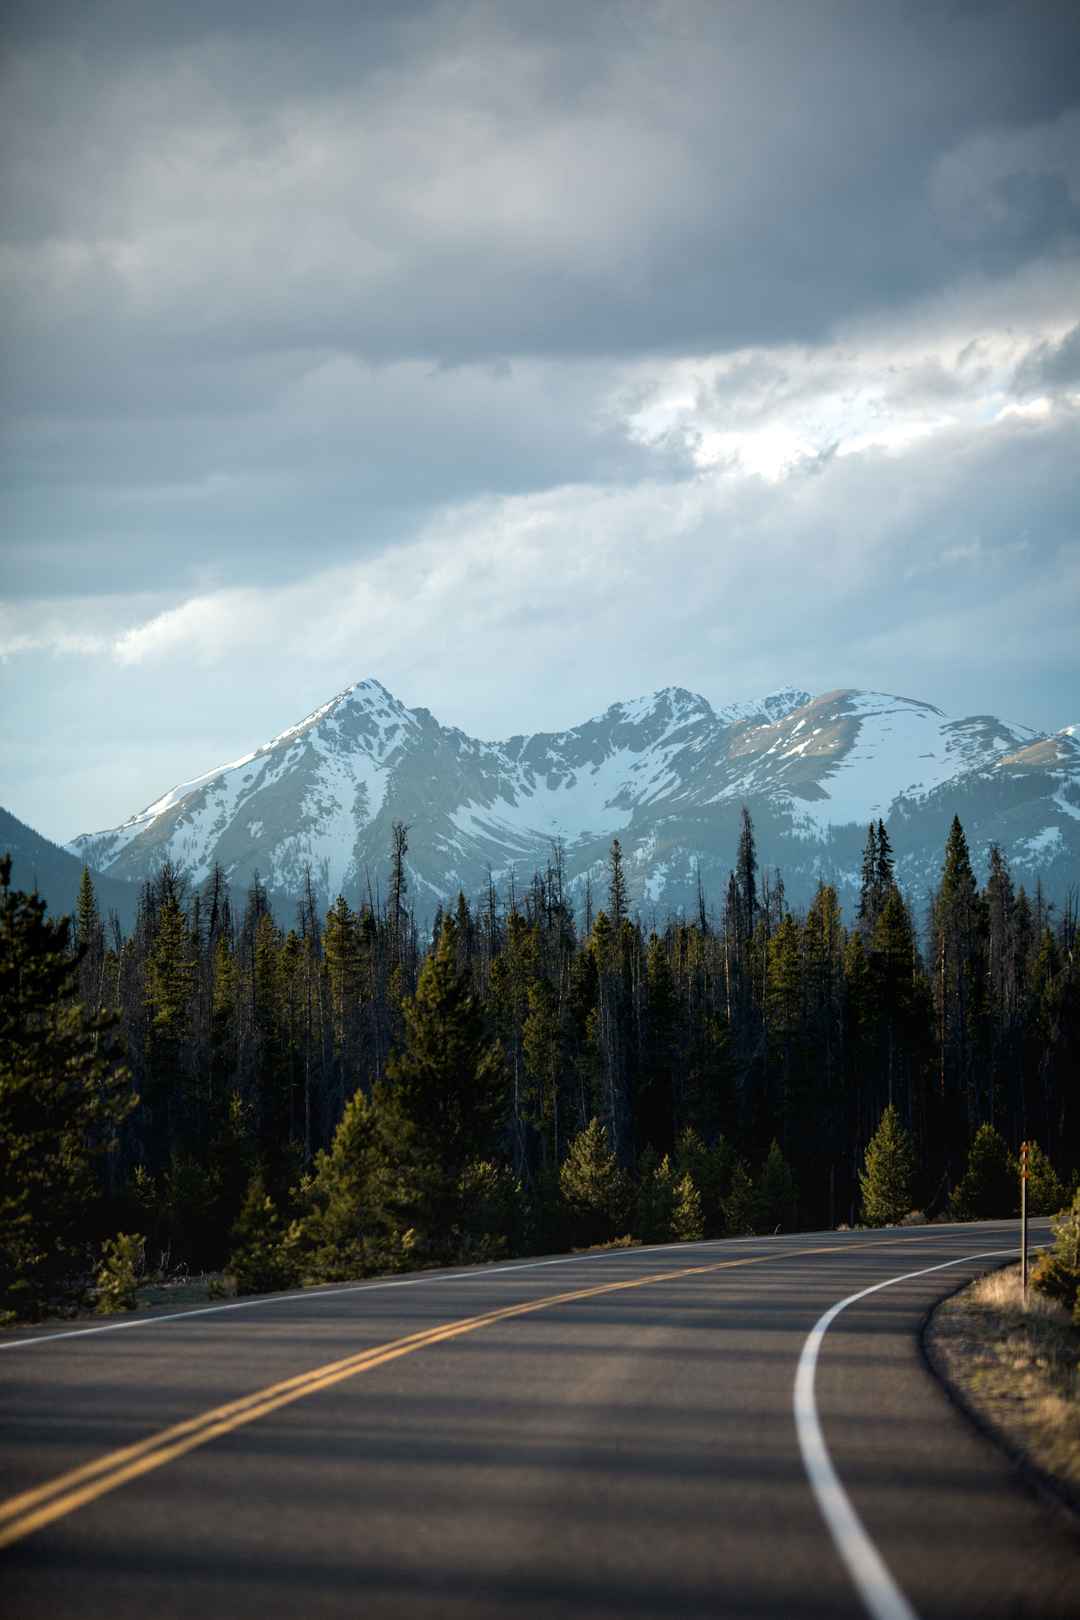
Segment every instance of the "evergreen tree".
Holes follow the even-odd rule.
[[[334,1134],[331,1146],[317,1154],[313,1170],[300,1184],[298,1199],[301,1213],[288,1231],[288,1247],[305,1282],[344,1281],[364,1276],[386,1259],[385,1218],[380,1202],[385,1193],[385,1160],[374,1106],[360,1089],[350,1100]]]
[[[767,1232],[792,1230],[795,1224],[796,1189],[793,1175],[781,1150],[778,1142],[773,1139],[754,1192],[754,1223],[756,1229]]]
[[[735,872],[735,881],[738,904],[739,927],[741,938],[746,942],[753,936],[757,914],[757,859],[755,838],[752,821],[746,805],[741,808],[740,832]]]
[[[983,915],[964,831],[955,815],[947,840],[941,882],[933,902],[931,922],[933,977],[939,1036],[939,1082],[949,1146],[955,1148],[959,1132],[971,1133],[980,1118],[985,1118],[991,1101],[979,1061],[980,1022],[983,1012]]]
[[[96,1309],[99,1314],[109,1314],[136,1309],[138,1284],[145,1271],[145,1240],[141,1234],[118,1233],[114,1239],[106,1239],[103,1245],[101,1263],[96,1274]]]
[[[359,919],[340,894],[326,917],[322,937],[323,957],[325,964],[332,1034],[335,1089],[344,1094],[360,1058],[360,1019],[364,987],[365,967]]]
[[[732,1172],[728,1194],[724,1201],[724,1233],[730,1237],[754,1235],[757,1205],[753,1181],[744,1163],[739,1160]]]
[[[1019,1203],[1019,1172],[1015,1161],[1003,1139],[990,1123],[983,1123],[976,1133],[970,1149],[964,1175],[952,1193],[951,1208],[954,1218],[961,1221],[1000,1218],[1015,1214]]]
[[[437,950],[424,961],[416,995],[403,1002],[404,1039],[388,1065],[388,1083],[379,1096],[387,1150],[399,1165],[401,1179],[400,1212],[404,1225],[415,1230],[420,1248],[434,1257],[454,1255],[466,1210],[462,1193],[463,1177],[470,1160],[491,1158],[497,1150],[507,1103],[507,1077],[503,1052],[486,1037],[481,1010],[457,964],[457,931],[453,918],[446,917]]]
[[[265,1293],[291,1286],[295,1279],[283,1237],[281,1219],[269,1194],[261,1171],[256,1171],[249,1184],[240,1213],[232,1231],[233,1246],[228,1261],[228,1269],[240,1294]]]
[[[803,1212],[816,1225],[835,1221],[836,1172],[846,1164],[845,1023],[847,1004],[844,967],[846,938],[838,895],[833,885],[821,883],[808,911],[800,940],[801,1012],[800,1028],[794,1044],[798,1060],[790,1077],[784,1110],[784,1138],[791,1146],[793,1169],[806,1200]]]
[[[657,1143],[665,1150],[671,1143],[676,1110],[676,1077],[678,1068],[677,1043],[678,998],[664,941],[653,934],[650,938],[646,955],[646,1023],[637,1088],[636,1124],[638,1140]]]
[[[876,891],[878,903],[881,904],[895,885],[895,866],[891,844],[883,820],[878,820],[877,829]]]
[[[528,986],[527,995],[528,1010],[522,1026],[522,1057],[540,1129],[542,1170],[547,1174],[559,1161],[561,1139],[560,1102],[562,1051],[561,1025],[557,1001],[549,983],[541,977]]]
[[[104,999],[105,938],[93,884],[88,867],[84,865],[80,880],[74,920],[74,943],[79,959],[78,987],[80,1000],[89,1012],[96,1013],[101,1009]]]
[[[668,1241],[672,1234],[672,1224],[675,1196],[675,1178],[670,1159],[667,1155],[659,1159],[654,1149],[649,1146],[641,1156],[638,1172],[638,1187],[635,1229],[638,1236],[646,1243],[660,1243]]]
[[[609,854],[609,895],[608,912],[614,928],[618,932],[627,915],[627,889],[620,841],[616,837],[612,843]]]
[[[898,1224],[912,1207],[915,1167],[913,1147],[910,1136],[903,1127],[896,1107],[890,1103],[882,1115],[879,1125],[867,1148],[863,1169],[859,1177],[862,1196],[862,1216],[864,1223],[873,1227]]]
[[[392,856],[390,882],[389,915],[391,958],[394,965],[400,967],[404,962],[407,925],[405,898],[408,883],[405,860],[408,848],[408,827],[400,821],[394,821],[392,829]]]
[[[675,1184],[671,1226],[675,1240],[682,1242],[698,1241],[705,1236],[705,1225],[701,1197],[688,1171]]]
[[[567,1157],[560,1170],[560,1191],[567,1218],[571,1241],[578,1246],[588,1246],[609,1240],[617,1235],[626,1219],[629,1191],[626,1178],[609,1143],[607,1131],[598,1118],[593,1117],[571,1143]]]
[[[859,926],[868,934],[876,920],[876,909],[878,889],[878,842],[876,825],[872,820],[868,826],[861,867],[860,890],[857,915]]]
[[[190,933],[177,874],[167,865],[158,876],[152,914],[148,922],[149,941],[146,958],[145,997],[147,1016],[146,1069],[143,1091],[149,1149],[155,1169],[167,1163],[172,1140],[186,1146],[197,1126],[192,1079],[193,1044],[191,1019],[195,987],[195,963]]]
[[[80,960],[71,956],[69,919],[49,920],[44,899],[10,888],[11,857],[0,857],[0,1315],[34,1317],[51,1305],[68,1302],[80,1292],[86,1271],[87,1219],[99,1193],[93,1162],[113,1144],[115,1130],[133,1106],[127,1074],[110,1042],[116,1019],[88,1016],[74,997]]]
[[[1067,1192],[1049,1159],[1036,1141],[1029,1142],[1027,1201],[1028,1213],[1033,1216],[1057,1215],[1067,1204]]]
[[[689,1174],[701,1199],[704,1236],[718,1236],[724,1231],[724,1201],[729,1192],[736,1159],[729,1143],[722,1135],[711,1148],[693,1127],[687,1127],[678,1136],[675,1152],[675,1174],[679,1181]]]

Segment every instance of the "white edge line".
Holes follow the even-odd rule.
[[[404,1278],[339,1286],[315,1287],[292,1293],[273,1293],[220,1304],[140,1317],[83,1328],[24,1338],[11,1339],[0,1343],[0,1351],[140,1327],[205,1315],[303,1300],[309,1302],[323,1298],[335,1298],[356,1293],[454,1281],[579,1262],[609,1259],[673,1249],[681,1252],[716,1243],[716,1238],[701,1243],[681,1243],[576,1254],[549,1259],[475,1268],[456,1273],[425,1274]],[[758,1238],[745,1241],[764,1241]]]
[[[916,1613],[892,1577],[839,1480],[826,1445],[817,1410],[814,1385],[817,1360],[826,1332],[837,1316],[849,1306],[887,1287],[971,1261],[1016,1253],[1013,1247],[964,1256],[885,1280],[846,1297],[825,1311],[808,1335],[801,1352],[794,1385],[794,1415],[802,1459],[818,1505],[839,1554],[873,1620],[917,1620]]]
[[[855,1237],[863,1234],[822,1231],[811,1233],[766,1234],[739,1239],[706,1239],[695,1242],[654,1245],[580,1253],[548,1259],[504,1264],[439,1275],[426,1274],[376,1282],[315,1287],[292,1293],[272,1293],[230,1302],[129,1319],[88,1327],[23,1338],[13,1338],[0,1342],[0,1352],[58,1341],[154,1325],[188,1318],[298,1301],[310,1301],[363,1292],[446,1282],[589,1261],[595,1261],[672,1250],[684,1253],[701,1247],[714,1247],[719,1243],[732,1248],[745,1243],[779,1243],[819,1237]],[[883,1241],[883,1245],[921,1241],[918,1237],[897,1237]],[[934,1236],[959,1223],[943,1223],[934,1228]],[[896,1228],[897,1232],[910,1229]]]

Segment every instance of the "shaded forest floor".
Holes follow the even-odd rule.
[[[1075,1510],[1080,1511],[1080,1332],[1062,1306],[1030,1287],[1026,1304],[1022,1296],[1019,1264],[986,1275],[942,1303],[933,1314],[924,1337],[931,1363],[964,1405],[1009,1451],[1050,1480]]]

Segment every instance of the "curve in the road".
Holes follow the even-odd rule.
[[[920,1417],[931,1397],[903,1346],[935,1289],[930,1274],[1003,1258],[1012,1248],[956,1253],[977,1236],[953,1231],[921,1267],[894,1273],[902,1249],[940,1243],[945,1234],[817,1234],[734,1245],[683,1245],[542,1259],[285,1294],[6,1341],[10,1371],[9,1500],[0,1503],[0,1533],[29,1615],[146,1613],[131,1579],[163,1585],[176,1618],[196,1611],[177,1597],[179,1572],[209,1544],[229,1570],[245,1569],[244,1615],[288,1611],[288,1590],[267,1587],[264,1553],[269,1509],[319,1573],[320,1616],[348,1612],[339,1587],[346,1575],[333,1523],[355,1549],[348,1577],[383,1595],[379,1614],[440,1613],[449,1572],[462,1582],[458,1607],[490,1568],[507,1569],[494,1593],[577,1594],[584,1612],[662,1614],[691,1581],[703,1614],[706,1571],[755,1615],[781,1587],[799,1615],[941,1620],[991,1596],[993,1614],[1070,1615],[1064,1550],[1019,1499],[981,1493],[982,1466],[959,1431],[944,1459]],[[723,1531],[698,1499],[699,1470],[712,1462],[687,1414],[699,1409],[738,1467],[725,1486]],[[596,1545],[579,1531],[594,1520],[624,1565],[649,1579],[609,1591],[596,1585]],[[725,1318],[716,1350],[689,1341],[729,1292],[757,1315]],[[930,1578],[927,1556],[911,1557],[913,1537],[940,1535],[962,1552]],[[413,1353],[522,1316],[537,1327],[477,1338],[429,1359]],[[783,1567],[754,1553],[755,1526],[766,1502]],[[843,1292],[843,1255],[878,1251],[856,1292]],[[187,1538],[166,1569],[145,1561],[169,1525]],[[559,1314],[556,1308],[609,1295],[641,1302],[624,1310]],[[455,1403],[463,1393],[488,1426],[464,1445]],[[151,1478],[104,1517],[89,1505],[146,1474]],[[591,1516],[590,1467],[621,1506]],[[626,1411],[646,1414],[645,1440],[626,1450]],[[230,1330],[218,1312],[251,1307],[253,1332]],[[518,1549],[522,1502],[538,1512],[525,1555]],[[662,1375],[654,1356],[671,1343],[690,1358]],[[391,1362],[394,1371],[351,1394],[346,1381]],[[544,1268],[585,1263],[568,1292]],[[571,1469],[554,1492],[535,1471],[537,1463]],[[646,1509],[658,1519],[652,1539],[626,1531]],[[748,1290],[740,1278],[779,1264],[780,1277]],[[675,1284],[715,1276],[696,1305]],[[551,1366],[552,1346],[575,1358],[569,1380]],[[324,1391],[329,1394],[261,1426],[256,1420]],[[1001,1553],[1035,1531],[1021,1566]],[[242,1446],[208,1444],[249,1424]],[[983,1232],[982,1241],[1011,1242],[1016,1228]],[[525,1417],[521,1439],[505,1427],[509,1411]],[[141,1345],[118,1329],[157,1328]],[[488,1502],[485,1493],[499,1476],[513,1483]],[[492,1525],[516,1527],[507,1552]],[[552,1431],[537,1419],[549,1408],[562,1415]],[[164,1466],[205,1446],[207,1450],[176,1470]],[[288,1458],[288,1473],[251,1464]],[[105,1403],[127,1389],[133,1373],[135,1400]],[[104,1332],[83,1347],[56,1342]],[[867,1397],[868,1358],[879,1382]],[[418,1482],[428,1517],[416,1518]],[[555,1546],[565,1578],[547,1561]]]
[[[886,1288],[975,1260],[1016,1254],[1015,1247],[972,1254],[890,1278],[847,1296],[824,1312],[807,1337],[800,1354],[794,1386],[794,1414],[801,1456],[816,1500],[838,1552],[873,1620],[919,1620],[912,1607],[894,1580],[854,1508],[837,1475],[823,1435],[816,1404],[815,1375],[820,1350],[830,1325],[846,1308]]]

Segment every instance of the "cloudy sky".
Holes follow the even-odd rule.
[[[3,460],[0,802],[55,839],[113,824],[182,780],[249,749],[355,680],[373,673],[403,699],[484,737],[573,724],[618,699],[679,683],[719,703],[789,685],[874,687],[1051,729],[1080,719],[1080,16],[1075,4],[978,0],[631,0],[533,4],[250,0],[16,0],[5,8],[0,123]]]

